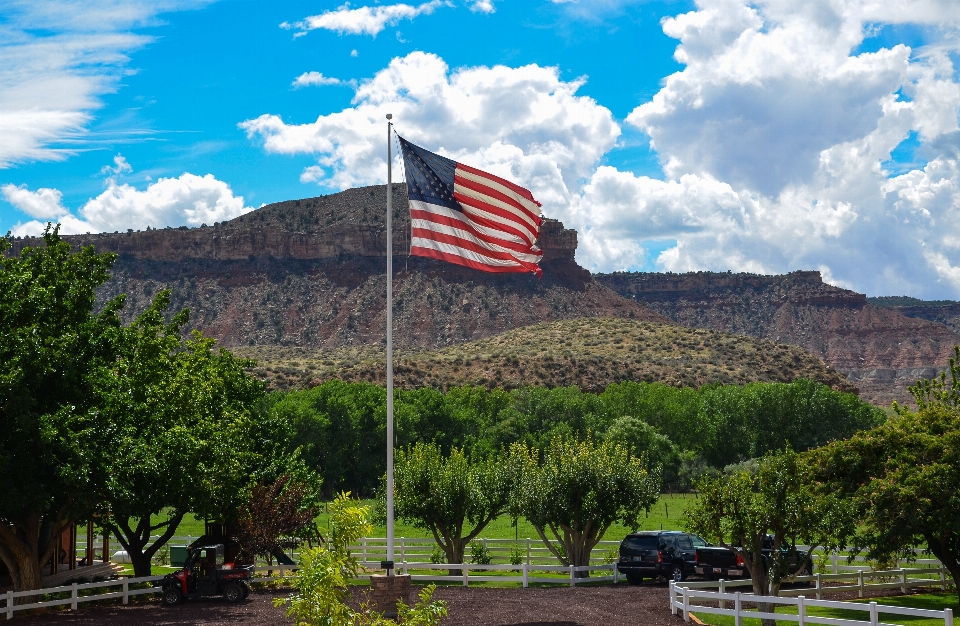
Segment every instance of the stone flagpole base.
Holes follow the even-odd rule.
[[[373,573],[370,577],[372,592],[372,608],[378,612],[383,613],[384,617],[393,618],[398,616],[397,602],[402,601],[406,604],[410,604],[409,598],[411,590],[411,575],[407,574],[386,575]]]

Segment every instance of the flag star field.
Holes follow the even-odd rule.
[[[461,216],[423,216],[434,246],[451,236],[463,243],[464,225],[443,222],[447,217],[468,220],[488,262],[535,264],[539,251],[525,239],[543,214],[579,231],[577,261],[592,271],[723,271],[768,273],[818,269],[827,282],[873,295],[908,295],[929,299],[960,299],[960,3],[955,0],[670,0],[462,0],[325,2],[237,0],[4,0],[0,5],[0,231],[16,236],[37,235],[47,222],[59,222],[63,233],[108,232],[219,223],[276,201],[316,196],[386,181],[386,113],[392,113],[398,135],[453,167],[460,182],[435,187],[430,205]],[[525,190],[541,205],[529,217],[526,197],[505,195],[498,180]],[[479,193],[482,206],[455,211],[450,199]],[[490,174],[483,193],[471,189],[473,171]],[[396,173],[404,155],[394,150]]]

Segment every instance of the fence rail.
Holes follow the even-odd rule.
[[[953,583],[949,572],[945,566],[941,565],[936,568],[918,568],[914,569],[902,568],[894,570],[870,571],[862,571],[834,574],[816,574],[808,576],[797,576],[792,582],[814,586],[805,588],[785,588],[780,591],[782,597],[796,596],[813,593],[819,601],[824,593],[857,591],[860,598],[864,598],[866,592],[873,590],[892,589],[900,589],[905,595],[908,589],[915,587],[939,587],[944,590]],[[692,589],[716,589],[722,593],[731,588],[744,587],[752,587],[751,579],[725,580],[715,581],[683,581],[683,585]],[[832,583],[850,581],[851,584],[842,585],[833,584],[826,585],[822,583]],[[881,582],[866,582],[877,580]],[[929,577],[932,573],[936,577]]]
[[[603,582],[619,582],[619,574],[615,564],[595,566],[518,565],[439,564],[427,563],[405,562],[397,566],[404,573],[438,570],[459,570],[460,575],[411,573],[411,578],[418,581],[449,582],[462,582],[463,586],[469,586],[470,582],[520,582],[525,589],[531,584],[555,584],[575,586],[579,584]],[[140,583],[157,583],[164,576],[150,576],[136,578],[122,578],[100,582],[82,583],[18,592],[10,591],[0,595],[0,613],[5,613],[8,620],[13,618],[15,612],[37,608],[69,605],[71,610],[77,610],[80,603],[118,598],[127,605],[131,596],[160,593],[162,589],[156,584],[143,588],[137,588]],[[251,583],[282,582],[288,573],[296,571],[297,565],[257,566]],[[470,572],[494,572],[511,570],[518,573],[514,576],[506,575],[470,574]],[[118,586],[119,590],[81,595],[84,590],[113,589]],[[564,577],[536,576],[539,572],[566,574]],[[35,602],[17,603],[19,598],[41,598]],[[364,563],[375,569],[379,566],[379,562]],[[364,573],[358,578],[368,580],[371,573]],[[592,576],[594,572],[610,572],[604,575]],[[585,573],[590,577],[579,577],[580,573]],[[268,574],[264,576],[256,576],[262,573]]]
[[[821,624],[841,626],[893,626],[879,621],[880,613],[943,620],[944,626],[954,626],[952,609],[936,610],[880,605],[876,602],[863,603],[807,599],[803,594],[795,598],[788,597],[756,596],[751,593],[723,593],[694,588],[685,583],[681,586],[671,581],[669,585],[669,607],[672,615],[679,613],[688,624],[691,612],[733,616],[736,626],[742,626],[742,618],[767,619],[796,622],[801,626],[808,624]],[[856,620],[807,615],[809,608],[828,608],[868,613],[868,620]],[[797,606],[797,614],[744,609],[744,603],[773,605],[775,611],[776,606]],[[716,602],[717,606],[693,604],[698,601]],[[726,603],[732,603],[733,608],[727,608]]]

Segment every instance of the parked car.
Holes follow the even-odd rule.
[[[618,570],[624,574],[630,584],[639,584],[645,578],[671,578],[679,583],[694,572],[697,547],[705,547],[710,545],[698,536],[678,531],[642,531],[627,535],[621,543],[619,553]]]
[[[694,572],[707,578],[714,579],[732,579],[749,577],[749,573],[745,566],[743,559],[737,551],[718,546],[697,548],[695,552],[695,561]],[[787,575],[810,575],[813,571],[813,564],[809,553],[787,546],[780,549],[782,556],[782,562],[786,564]],[[762,548],[764,558],[769,559],[772,553],[773,539],[772,535],[767,535]]]

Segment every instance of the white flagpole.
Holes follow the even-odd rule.
[[[387,478],[386,511],[387,553],[386,560],[390,562],[388,569],[388,575],[393,573],[392,567],[394,558],[394,426],[393,403],[393,356],[392,327],[393,322],[392,301],[392,163],[391,147],[392,114],[387,113],[386,117],[388,121],[387,128],[387,151],[386,226],[387,256],[386,297],[387,301],[386,318],[386,382],[387,404]]]

